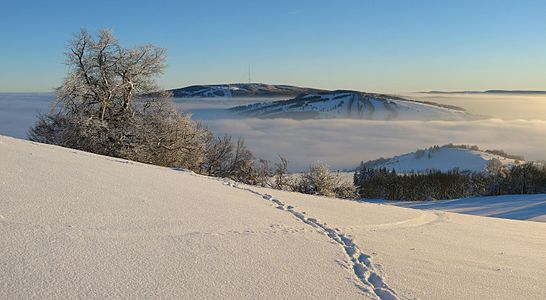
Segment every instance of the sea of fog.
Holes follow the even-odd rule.
[[[455,105],[463,108],[470,113],[480,115],[507,120],[523,119],[526,120],[546,120],[546,95],[511,94],[439,94],[414,93],[401,95],[405,98],[434,102],[442,104],[446,104]]]
[[[478,95],[454,94],[446,95],[410,94],[408,98],[454,105],[466,108],[470,113],[487,116],[487,119],[472,121],[377,121],[332,119],[326,120],[254,119],[242,118],[225,110],[229,107],[279,99],[249,98],[174,98],[175,103],[180,110],[191,114],[193,119],[198,120],[219,135],[230,134],[243,137],[257,157],[275,160],[279,154],[289,159],[292,171],[302,170],[314,161],[322,161],[337,169],[349,169],[354,167],[361,161],[390,156],[437,144],[455,143],[476,144],[483,148],[492,149],[502,149],[510,153],[523,155],[528,159],[546,159],[546,96],[508,95]],[[0,134],[21,138],[26,138],[28,130],[33,124],[37,114],[47,112],[53,98],[53,94],[27,93],[0,93]]]

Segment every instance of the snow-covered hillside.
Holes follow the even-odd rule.
[[[391,158],[369,161],[365,163],[366,167],[371,168],[385,168],[388,170],[394,170],[398,173],[417,173],[435,170],[444,172],[458,168],[459,170],[463,171],[484,172],[486,168],[491,160],[498,160],[503,166],[510,166],[524,161],[481,150],[476,147],[460,147],[447,145],[440,147],[436,146],[397,156]]]
[[[437,210],[490,217],[520,220],[530,220],[540,222],[546,222],[546,194],[528,194],[526,195],[507,195],[497,196],[475,197],[451,200],[429,201],[404,201],[382,200],[362,200],[371,203],[378,203],[392,205],[409,208],[427,210]]]
[[[253,104],[232,108],[232,110],[247,116],[266,118],[294,118],[299,119],[322,118],[344,118],[378,120],[463,120],[472,118],[463,109],[451,106],[447,106],[428,102],[420,102],[392,96],[351,91],[336,91],[330,92],[311,93],[299,96],[293,99],[280,101]]]
[[[185,87],[183,88],[168,90],[172,92],[174,97],[183,97],[187,98],[196,97],[272,97],[287,98],[294,97],[301,94],[313,92],[318,92],[321,90],[310,88],[300,87],[285,85],[273,85],[257,83],[237,83],[233,84],[198,85],[196,85]]]
[[[541,299],[546,289],[546,223],[508,220],[435,211],[429,211],[319,197],[250,186],[180,171],[0,136],[0,299],[75,298],[270,299]]]

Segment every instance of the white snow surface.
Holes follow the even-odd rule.
[[[467,214],[509,219],[518,220],[528,220],[542,222],[546,222],[546,194],[533,194],[529,195],[509,195],[478,197],[473,197],[450,200],[426,201],[402,201],[380,200],[362,200],[371,203],[379,203],[399,206],[408,208],[428,210],[439,210]]]
[[[421,102],[391,96],[348,91],[335,91],[324,93],[312,93],[289,100],[253,104],[246,106],[235,107],[233,110],[252,117],[271,118],[289,118],[308,119],[313,118],[320,119],[335,118],[381,120],[465,120],[474,118],[463,110],[444,106],[438,104]]]
[[[120,298],[261,299],[469,299],[537,299],[546,297],[546,223],[508,220],[334,199],[248,186],[195,174],[0,136],[0,284],[0,298]]]
[[[473,150],[461,148],[456,148],[443,146],[435,149],[433,148],[426,149],[418,155],[416,152],[412,152],[386,159],[385,161],[370,164],[372,168],[385,168],[388,170],[394,170],[398,173],[418,173],[432,170],[436,170],[444,172],[457,168],[462,171],[484,172],[489,162],[494,159],[498,159],[502,165],[511,166],[517,163],[522,163],[522,161],[518,162],[516,160],[479,150]]]

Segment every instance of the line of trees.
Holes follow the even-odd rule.
[[[359,197],[373,199],[402,200],[424,200],[449,199],[465,197],[477,195],[484,193],[485,179],[484,175],[477,173],[464,173],[454,170],[445,173],[437,171],[431,171],[426,173],[404,174],[397,174],[394,170],[389,172],[386,168],[380,169],[374,169],[362,168],[355,173],[354,180],[354,184],[357,186]]]
[[[544,164],[529,162],[508,168],[500,166],[500,161],[492,160],[488,166],[488,170],[491,174],[488,179],[488,187],[487,191],[489,195],[520,194],[529,194],[546,193],[546,165]]]
[[[308,194],[347,199],[353,199],[358,196],[356,188],[351,182],[343,179],[340,173],[331,171],[327,165],[321,162],[313,163],[305,172],[298,174],[290,174],[288,171],[288,160],[280,155],[279,161],[273,165],[267,160],[258,160],[254,166],[253,177],[252,182],[246,182],[250,184],[281,190],[297,192]]]
[[[488,172],[462,172],[456,169],[448,172],[430,171],[425,173],[405,174],[397,174],[394,170],[390,171],[386,169],[372,169],[363,165],[354,173],[354,182],[360,197],[371,199],[404,200],[410,201],[421,200],[450,199],[477,196],[513,194],[533,194],[546,192],[546,168],[542,165],[529,162],[507,168],[498,162],[492,161],[488,166]]]

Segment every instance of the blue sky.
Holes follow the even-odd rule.
[[[168,50],[168,68],[158,81],[162,87],[171,88],[203,83],[244,82],[248,80],[248,65],[252,66],[252,81],[259,82],[300,85],[332,89],[343,88],[382,92],[400,92],[428,90],[521,89],[546,89],[546,1],[378,1],[284,1],[19,1],[3,0],[0,6],[0,91],[49,91],[60,84],[65,73],[63,53],[70,38],[84,26],[92,32],[99,28],[111,28],[125,47],[151,43]]]

